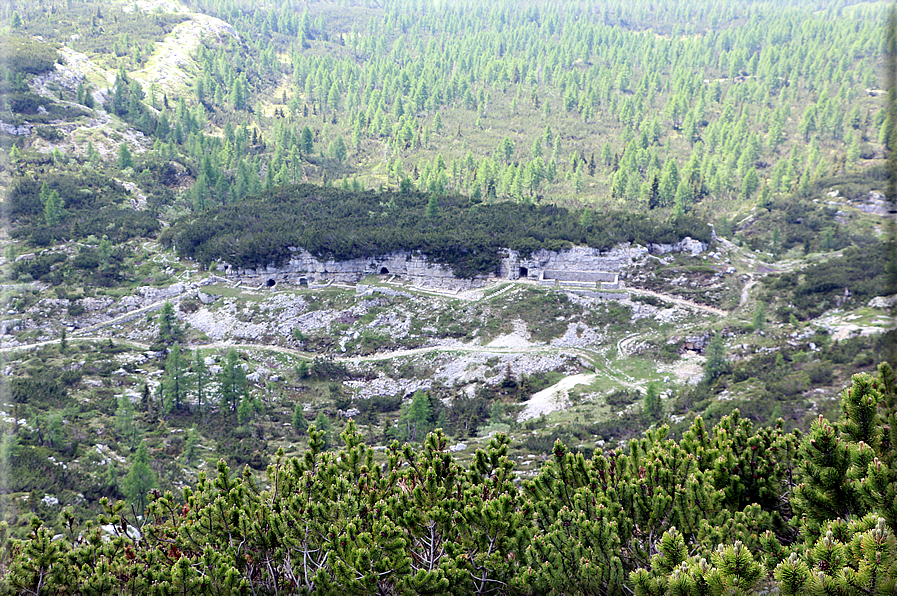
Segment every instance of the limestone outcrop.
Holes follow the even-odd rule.
[[[368,275],[397,276],[417,286],[454,291],[468,290],[485,285],[488,281],[486,276],[469,279],[456,278],[449,267],[429,260],[422,253],[401,251],[385,255],[341,261],[320,260],[305,249],[290,247],[291,257],[288,263],[279,266],[273,263],[253,268],[237,268],[225,263],[218,263],[217,270],[229,279],[253,285],[272,287],[281,284],[296,286],[337,282],[342,283],[358,283]],[[587,247],[574,247],[560,251],[537,250],[527,257],[514,250],[507,250],[494,277],[506,279],[530,279],[545,285],[555,285],[603,290],[616,290],[620,288],[619,276],[621,272],[649,254],[663,254],[671,252],[687,252],[694,255],[708,249],[706,244],[690,238],[686,238],[676,244],[624,245],[605,251]]]
[[[304,249],[290,247],[291,257],[288,263],[278,266],[271,264],[254,268],[236,268],[224,263],[219,265],[217,269],[230,279],[241,280],[248,284],[272,287],[278,284],[299,285],[322,284],[331,282],[356,283],[369,275],[400,276],[415,285],[448,290],[464,290],[479,287],[486,283],[485,278],[463,279],[455,277],[449,267],[429,261],[423,254],[402,251],[380,256],[342,261],[320,260]]]

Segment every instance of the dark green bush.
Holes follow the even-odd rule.
[[[507,202],[479,205],[475,211],[469,210],[469,198],[457,195],[439,197],[439,217],[432,218],[425,216],[429,195],[415,192],[395,193],[354,192],[308,185],[297,185],[273,189],[254,199],[225,207],[217,207],[195,217],[189,217],[173,226],[160,237],[163,242],[175,246],[179,253],[204,263],[224,259],[233,265],[244,266],[283,262],[290,257],[289,246],[300,246],[321,257],[343,260],[400,251],[419,251],[436,262],[450,265],[457,276],[468,277],[497,271],[501,248],[510,248],[527,254],[536,249],[566,247],[574,240],[606,250],[621,242],[675,242],[686,236],[709,242],[710,229],[697,219],[689,217],[658,221],[641,214],[611,212],[595,215],[595,223],[585,234],[574,212],[552,205],[520,205]],[[386,212],[390,217],[369,217],[372,212]]]
[[[55,64],[60,60],[59,53],[54,45],[29,39],[7,36],[0,45],[0,50],[5,58],[5,66],[15,73],[38,74],[55,69]]]

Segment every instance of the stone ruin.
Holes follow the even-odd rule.
[[[575,247],[560,251],[539,250],[525,257],[515,250],[506,250],[496,274],[466,279],[455,277],[450,267],[429,261],[425,255],[417,252],[401,251],[385,255],[341,261],[320,260],[305,249],[290,247],[291,257],[288,263],[278,266],[274,264],[252,268],[238,268],[220,262],[216,269],[230,279],[252,285],[272,288],[279,285],[299,286],[338,283],[356,284],[367,276],[376,275],[391,279],[396,276],[416,286],[457,292],[481,287],[497,279],[529,279],[541,285],[562,287],[575,291],[613,292],[621,290],[620,273],[649,254],[664,254],[670,252],[685,252],[697,255],[707,249],[707,244],[686,237],[677,244],[624,245],[607,251],[586,247]]]

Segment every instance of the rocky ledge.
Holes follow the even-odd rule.
[[[415,285],[454,291],[467,290],[483,286],[489,280],[486,276],[469,279],[456,278],[449,267],[432,261],[419,252],[399,251],[391,254],[342,261],[320,260],[305,249],[290,247],[291,257],[288,263],[279,266],[273,263],[263,266],[244,268],[234,267],[227,263],[219,263],[216,269],[230,279],[253,285],[272,287],[279,284],[306,285],[335,282],[357,283],[368,275],[398,276]],[[617,274],[649,254],[663,254],[671,252],[684,252],[696,255],[707,249],[706,243],[687,237],[675,244],[623,245],[607,251],[586,247],[574,247],[561,251],[538,250],[527,256],[510,249],[506,250],[497,272],[492,276],[506,279],[561,280],[594,284],[599,282],[609,290],[616,282]]]

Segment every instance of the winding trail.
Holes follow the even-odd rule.
[[[636,295],[643,295],[652,296],[678,305],[687,308],[700,311],[719,316],[727,316],[730,314],[728,311],[714,307],[697,303],[681,298],[672,295],[660,293],[650,290],[627,287],[624,290]]]
[[[569,405],[568,401],[569,391],[578,385],[590,384],[598,375],[594,373],[585,373],[565,377],[555,384],[532,395],[526,403],[526,407],[518,416],[517,421],[522,422],[554,411],[566,409]]]
[[[747,275],[750,279],[743,287],[740,294],[739,308],[742,308],[746,303],[749,297],[750,290],[757,282],[752,273],[748,273]]]
[[[621,339],[617,343],[617,350],[620,358],[624,358],[629,356],[630,354],[629,346],[637,340],[642,335],[639,333],[634,333],[636,334],[631,334]]]
[[[640,388],[641,384],[605,358],[602,364],[595,361],[602,353],[593,349],[570,347],[557,347],[546,344],[533,344],[526,342],[520,345],[491,345],[448,343],[385,351],[367,355],[343,355],[333,358],[338,363],[357,363],[374,362],[432,354],[473,354],[506,355],[571,354],[591,364],[592,372],[571,375],[532,396],[518,417],[518,421],[523,421],[569,407],[569,392],[578,385],[587,385],[599,378],[606,378],[618,384],[632,388]],[[69,343],[110,341],[142,351],[149,352],[152,344],[144,341],[101,335],[102,330],[111,326],[129,323],[159,309],[167,302],[175,302],[194,293],[197,288],[188,286],[182,293],[164,298],[101,322],[74,331],[68,338]],[[262,353],[274,353],[309,360],[323,355],[286,346],[238,342],[224,340],[207,343],[187,343],[184,348],[204,350],[223,350],[235,349]],[[452,294],[415,287],[403,289],[436,297],[469,301],[486,301],[499,297],[528,282],[501,280],[502,287],[490,294],[482,289]],[[717,316],[728,316],[728,312],[715,307],[699,304],[674,296],[636,288],[625,288],[631,294],[653,296],[680,307]],[[642,338],[642,333],[630,333],[616,342],[616,349],[620,359],[627,359],[633,352],[634,345]],[[59,344],[62,339],[57,338],[28,344],[0,346],[0,353],[23,351]],[[749,285],[742,290],[743,306]],[[273,295],[280,292],[264,292]]]

